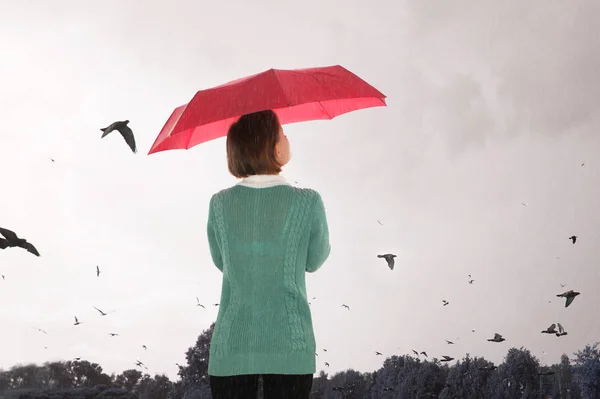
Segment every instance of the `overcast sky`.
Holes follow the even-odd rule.
[[[321,270],[307,277],[319,352],[318,369],[328,360],[330,373],[350,368],[367,372],[380,367],[384,356],[426,350],[431,357],[477,355],[499,363],[510,347],[525,347],[549,364],[599,339],[600,204],[600,112],[600,27],[597,23],[600,7],[597,1],[384,1],[376,2],[307,0],[290,5],[275,1],[232,2],[160,1],[32,1],[0,0],[0,108],[2,115],[0,166],[2,171],[1,224],[33,242],[42,254],[39,259],[18,248],[0,252],[0,366],[80,357],[100,363],[107,373],[130,369],[139,358],[154,372],[176,377],[176,362],[185,363],[184,352],[216,318],[222,275],[211,261],[206,238],[208,202],[212,194],[237,182],[227,171],[224,138],[184,150],[145,155],[174,108],[189,101],[196,91],[271,68],[289,69],[342,64],[388,96],[388,106],[346,114],[333,120],[285,125],[294,157],[283,173],[288,179],[321,192],[326,206],[333,252]],[[100,127],[129,118],[141,152],[134,156],[117,133],[100,140]],[[563,338],[544,335],[539,332],[558,320],[569,333]],[[568,309],[556,295],[569,288],[582,293]],[[396,270],[390,271],[377,253],[397,253]],[[501,344],[486,342],[497,331],[507,339]],[[92,306],[112,313],[102,318]],[[196,307],[196,295],[207,308]],[[83,324],[73,326],[75,314]],[[567,237],[578,235],[575,246]]]

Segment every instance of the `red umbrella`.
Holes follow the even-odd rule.
[[[148,154],[174,149],[187,149],[204,142],[227,135],[228,128],[240,115],[271,109],[278,115],[281,124],[312,120],[331,119],[339,115],[360,109],[379,106],[386,106],[385,100],[386,96],[357,76],[339,65],[334,66],[291,70],[270,69],[261,73],[229,82],[223,85],[204,90],[198,91],[189,103],[175,109],[158,136]]]

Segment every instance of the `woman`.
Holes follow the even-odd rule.
[[[291,157],[289,143],[275,113],[269,110],[241,116],[229,129],[227,137],[227,155],[229,172],[238,178],[242,178],[241,182],[212,196],[210,201],[207,233],[211,255],[214,263],[223,273],[220,307],[211,343],[208,371],[213,399],[231,398],[250,399],[257,397],[259,374],[263,377],[264,399],[305,399],[309,397],[316,368],[315,356],[316,348],[311,315],[306,293],[305,272],[314,272],[320,268],[330,254],[328,226],[323,202],[319,193],[313,190],[292,187],[279,172]]]

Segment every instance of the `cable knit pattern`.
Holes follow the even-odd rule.
[[[226,233],[223,211],[223,205],[221,197],[220,198],[221,193],[217,193],[214,198],[214,216],[217,228],[216,231],[220,241],[221,254],[223,265],[230,264],[229,253],[230,255],[228,240]],[[235,288],[237,284],[235,280],[236,276],[232,273],[230,273],[229,269],[224,268],[223,272],[227,274],[229,284],[233,289],[230,290],[230,295],[227,308],[226,307],[222,318],[224,326],[231,326],[236,311],[239,311],[240,299]],[[222,328],[218,330],[217,341],[221,341],[228,342],[232,328]]]
[[[327,260],[330,250],[327,222],[321,197],[318,192],[310,189],[302,189],[279,183],[268,177],[253,180],[247,185],[237,185],[217,193],[211,198],[207,228],[208,241],[213,262],[223,273],[220,307],[210,348],[209,374],[216,376],[251,374],[311,374],[316,372],[316,347],[311,314],[307,299],[305,273],[315,271]]]
[[[286,300],[291,336],[291,346],[292,350],[307,350],[307,345],[304,339],[304,334],[299,311],[297,298],[299,290],[296,284],[295,276],[296,272],[295,268],[299,245],[302,237],[303,229],[307,229],[308,212],[310,203],[309,198],[310,192],[307,190],[299,190],[301,194],[296,197],[291,220],[292,223],[289,235],[289,239],[284,262],[284,283],[286,287]]]

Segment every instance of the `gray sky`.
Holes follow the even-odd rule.
[[[593,311],[598,302],[600,239],[599,145],[600,61],[599,3],[594,1],[528,1],[380,2],[302,1],[292,6],[273,1],[224,3],[185,1],[107,1],[96,4],[66,1],[2,1],[0,17],[2,139],[0,162],[3,172],[2,224],[38,245],[41,259],[17,249],[1,252],[0,309],[0,366],[81,357],[100,363],[107,372],[118,372],[141,360],[154,372],[165,372],[173,379],[186,350],[216,317],[222,275],[212,264],[206,241],[206,216],[210,195],[237,182],[227,173],[224,137],[191,149],[145,156],[173,109],[190,100],[196,91],[273,67],[285,69],[342,64],[388,95],[388,107],[360,111],[331,120],[285,125],[294,157],[283,174],[321,192],[328,214],[333,253],[320,271],[307,277],[319,352],[318,369],[328,360],[330,373],[349,368],[370,372],[383,362],[374,350],[387,356],[425,349],[430,356],[464,356],[467,352],[499,362],[511,346],[524,346],[551,363],[600,337],[600,321]],[[100,128],[120,119],[130,119],[141,153],[134,157],[118,134],[100,140]],[[567,310],[555,296],[568,288],[582,293]],[[559,339],[539,332],[559,320],[570,334]],[[377,253],[398,253],[396,270],[390,271]],[[502,344],[486,342],[496,331],[506,336]],[[114,313],[102,319],[92,306]],[[574,246],[567,238],[574,234],[580,238]],[[207,310],[194,306],[197,295]],[[84,323],[73,327],[74,314]],[[96,279],[95,266],[104,272]],[[31,327],[45,328],[46,336]]]

